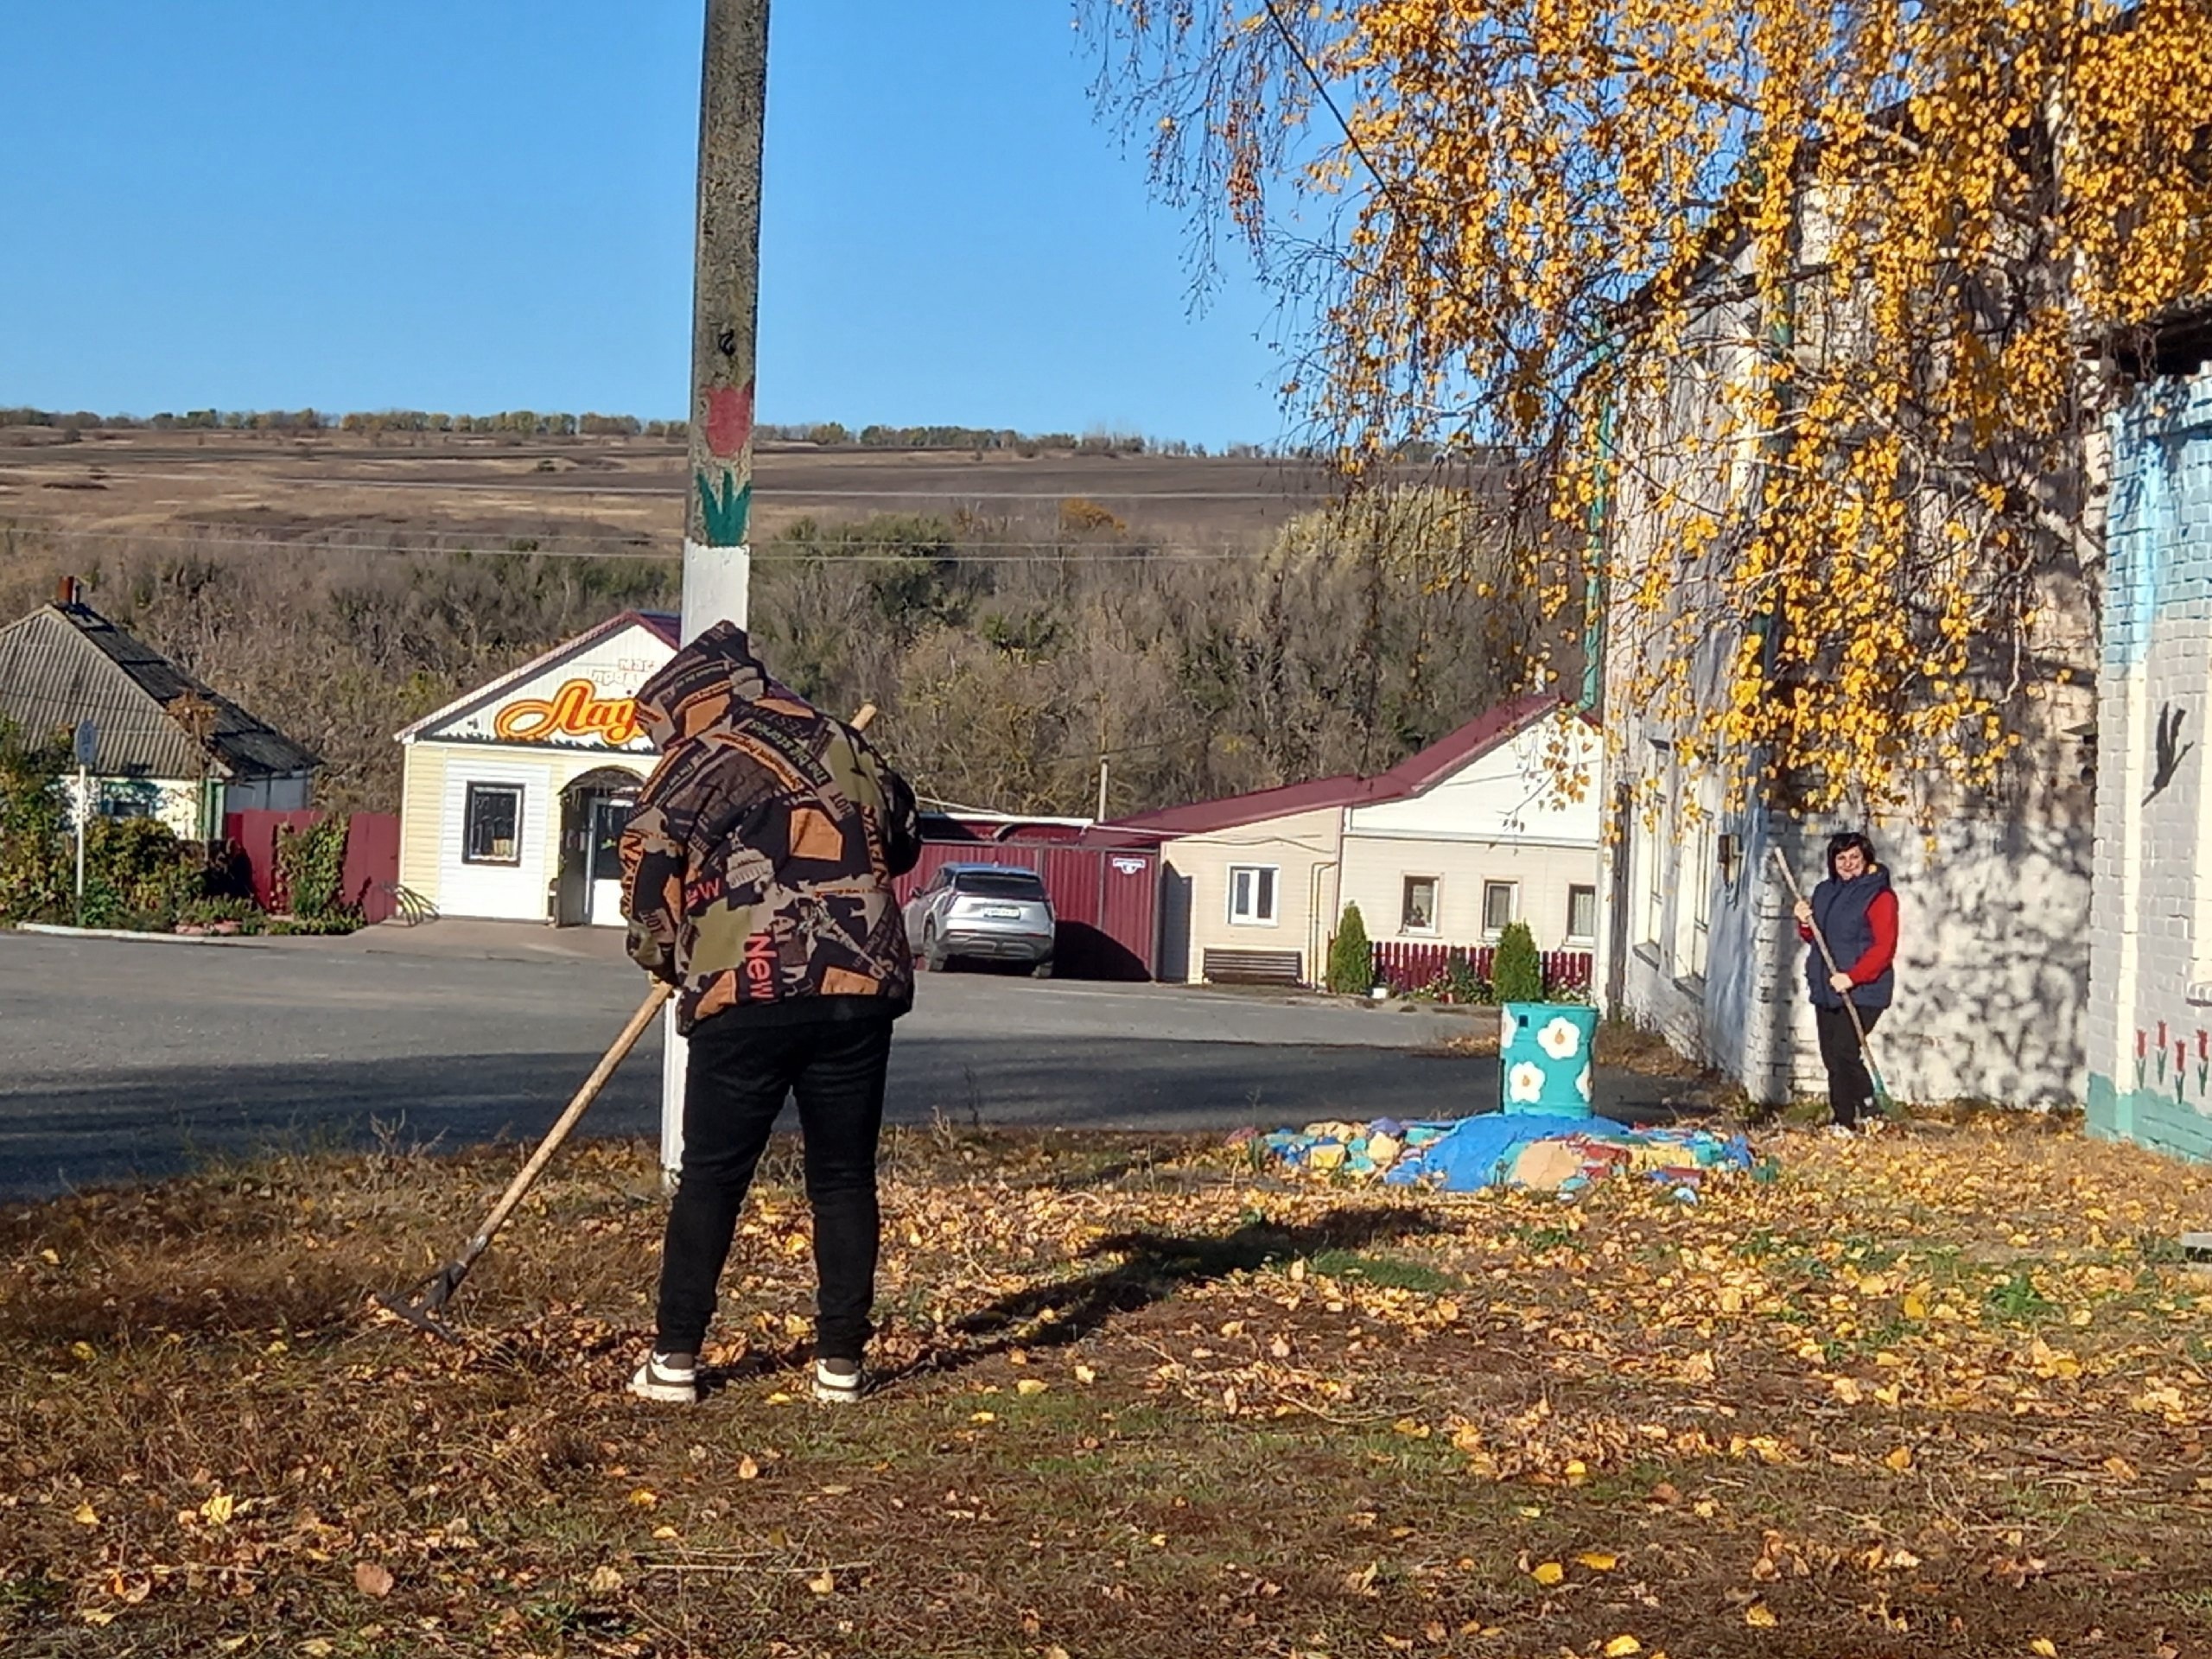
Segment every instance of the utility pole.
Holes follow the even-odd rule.
[[[689,411],[690,495],[687,501],[683,587],[683,632],[688,640],[721,620],[747,625],[749,579],[748,524],[752,491],[759,255],[769,0],[707,0],[698,174],[691,393]]]
[[[690,402],[688,410],[689,470],[682,589],[681,632],[687,642],[721,620],[747,625],[758,279],[769,0],[706,0],[699,154]],[[672,1170],[679,1164],[686,1046],[677,1033],[671,1001],[664,1070],[662,1142],[664,1166]]]

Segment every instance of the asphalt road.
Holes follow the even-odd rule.
[[[18,1197],[75,1185],[172,1173],[200,1160],[285,1145],[359,1144],[385,1131],[411,1143],[533,1136],[547,1125],[637,1004],[643,982],[625,963],[604,959],[493,960],[382,954],[311,943],[208,947],[0,933],[0,1195]],[[1465,1027],[1465,1015],[1356,1007],[1170,987],[1096,985],[955,973],[927,976],[894,1046],[889,1110],[893,1121],[1128,1128],[1212,1129],[1343,1116],[1437,1116],[1481,1109],[1496,1096],[1494,1065],[1424,1052]],[[586,1120],[586,1132],[609,1136],[657,1134],[660,1039],[647,1037]],[[1600,1107],[1634,1105],[1641,1080],[1600,1073]]]

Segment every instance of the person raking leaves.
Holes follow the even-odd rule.
[[[1881,1122],[1862,1035],[1871,1032],[1892,1000],[1898,928],[1898,905],[1888,870],[1876,861],[1872,842],[1865,834],[1849,830],[1832,836],[1827,847],[1827,877],[1794,906],[1800,938],[1808,944],[1807,977],[1815,1011],[1820,1052],[1827,1074],[1833,1134],[1849,1135]]]
[[[876,1160],[893,1027],[913,1000],[913,965],[892,884],[919,859],[919,822],[913,791],[855,728],[820,711],[769,677],[741,629],[724,621],[684,648],[639,691],[637,715],[662,754],[620,840],[631,955],[675,988],[678,1028],[690,1038],[679,1178],[667,1223],[658,1291],[657,1341],[628,1386],[645,1400],[688,1404],[697,1398],[697,1362],[743,1199],[787,1095],[798,1101],[817,1276],[815,1395],[833,1403],[861,1397],[880,1240]]]

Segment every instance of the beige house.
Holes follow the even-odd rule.
[[[1587,950],[1595,944],[1600,819],[1594,786],[1586,781],[1579,799],[1561,800],[1554,780],[1564,772],[1593,780],[1600,753],[1598,730],[1554,697],[1540,695],[1491,710],[1382,775],[1334,778],[1139,815],[1111,827],[1160,836],[1162,872],[1160,978],[1314,983],[1345,905],[1356,902],[1372,941],[1466,948],[1491,944],[1511,921],[1526,922],[1541,950]]]
[[[671,659],[677,644],[676,617],[629,611],[422,719],[397,735],[404,747],[399,881],[448,916],[548,921],[559,925],[621,925],[618,838],[637,793],[656,761],[655,747],[635,722],[635,698],[643,683]]]

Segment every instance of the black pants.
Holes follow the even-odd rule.
[[[1829,1098],[1834,1122],[1847,1127],[1855,1127],[1861,1116],[1874,1116],[1873,1086],[1859,1037],[1853,1027],[1850,1012],[1841,1005],[1833,1007],[1815,1006],[1820,1052],[1827,1075]],[[1883,1011],[1878,1007],[1859,1009],[1860,1022],[1870,1033]]]
[[[681,1173],[666,1230],[658,1309],[658,1351],[696,1353],[704,1338],[741,1204],[787,1094],[796,1095],[804,1139],[805,1185],[812,1212],[817,1282],[817,1357],[859,1360],[868,1341],[879,1243],[876,1159],[893,1021],[874,1017],[768,1027],[711,1016],[694,1028],[689,1050]]]

